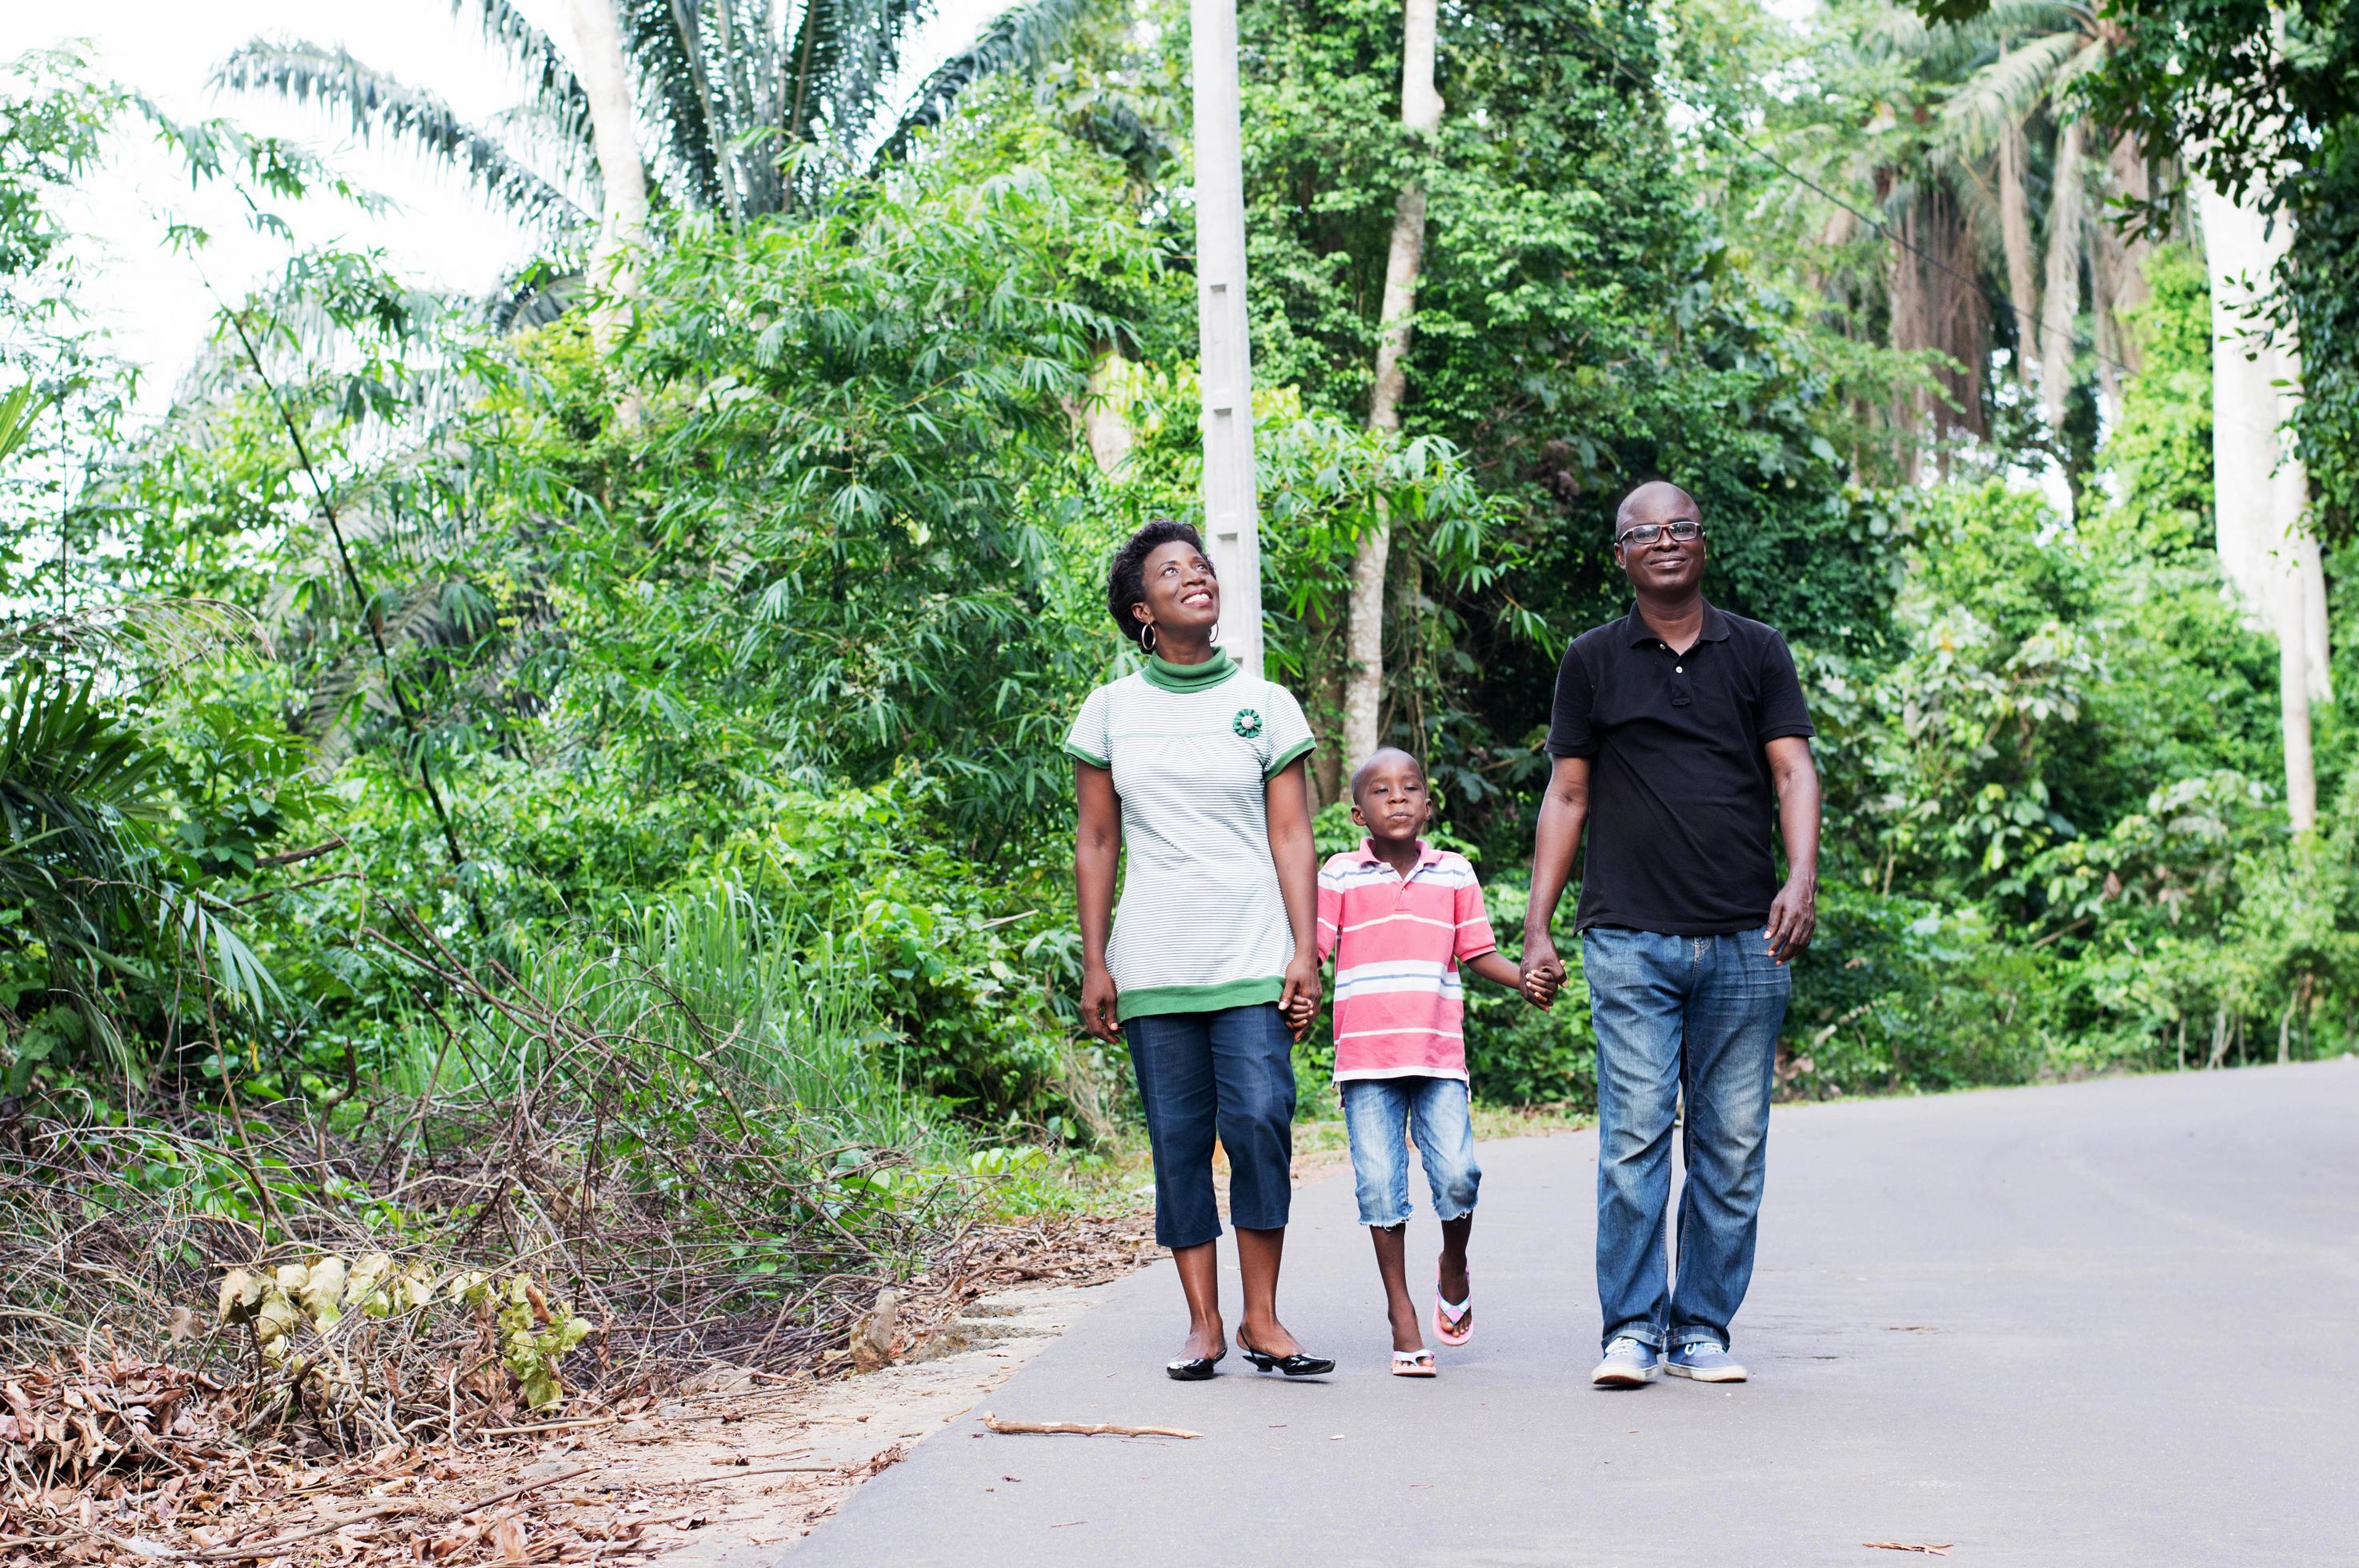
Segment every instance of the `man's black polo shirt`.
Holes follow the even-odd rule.
[[[1775,797],[1765,746],[1771,739],[1814,734],[1789,650],[1775,628],[1706,606],[1701,639],[1684,655],[1676,654],[1647,626],[1638,611],[1574,639],[1560,665],[1547,749],[1553,756],[1592,759],[1587,846],[1576,927],[1604,925],[1686,936],[1747,931],[1764,925],[1777,887],[1771,840]]]

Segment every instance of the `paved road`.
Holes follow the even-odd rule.
[[[1473,1260],[1482,1327],[1429,1384],[1386,1378],[1379,1293],[1345,1181],[1328,1180],[1299,1194],[1284,1302],[1298,1335],[1343,1361],[1332,1379],[1289,1385],[1230,1361],[1213,1382],[1180,1386],[1159,1374],[1180,1322],[1168,1262],[1111,1288],[1107,1302],[986,1401],[1006,1417],[1184,1424],[1201,1441],[983,1436],[964,1419],[923,1444],[790,1553],[783,1568],[1104,1564],[1896,1564],[1922,1559],[1864,1548],[1865,1541],[1955,1543],[1951,1560],[1988,1565],[2359,1563],[2359,1061],[1777,1110],[1760,1261],[1736,1338],[1756,1380],[1733,1390],[1670,1381],[1620,1394],[1586,1386],[1597,1333],[1591,1272],[1593,1138],[1491,1143]],[[1412,1256],[1436,1238],[1421,1215]]]

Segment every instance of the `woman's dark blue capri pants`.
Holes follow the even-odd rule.
[[[1231,1222],[1244,1229],[1276,1229],[1287,1226],[1290,1206],[1291,1119],[1297,1098],[1288,1033],[1275,1002],[1209,1011],[1156,1014],[1129,1019],[1124,1025],[1151,1141],[1157,1199],[1156,1241],[1174,1250],[1212,1242],[1222,1234],[1210,1164],[1215,1131],[1231,1164]]]

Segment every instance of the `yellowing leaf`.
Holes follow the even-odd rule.
[[[345,1304],[370,1312],[374,1304],[371,1300],[392,1270],[394,1261],[387,1253],[374,1252],[364,1255],[351,1269],[343,1291]],[[371,1311],[373,1315],[383,1315],[382,1311]]]
[[[265,1277],[245,1269],[233,1269],[225,1274],[219,1288],[217,1302],[218,1315],[223,1323],[231,1325],[242,1324],[250,1320],[270,1287],[269,1281]]]
[[[342,1258],[331,1255],[321,1260],[309,1270],[297,1296],[304,1310],[322,1327],[332,1325],[341,1319],[341,1303],[347,1281],[347,1265]]]

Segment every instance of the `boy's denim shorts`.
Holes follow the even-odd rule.
[[[1364,1225],[1388,1227],[1405,1223],[1411,1216],[1408,1141],[1413,1138],[1421,1157],[1437,1217],[1445,1221],[1464,1217],[1475,1207],[1481,1175],[1475,1158],[1467,1084],[1451,1077],[1400,1076],[1346,1081],[1340,1087],[1353,1168],[1359,1218]]]

